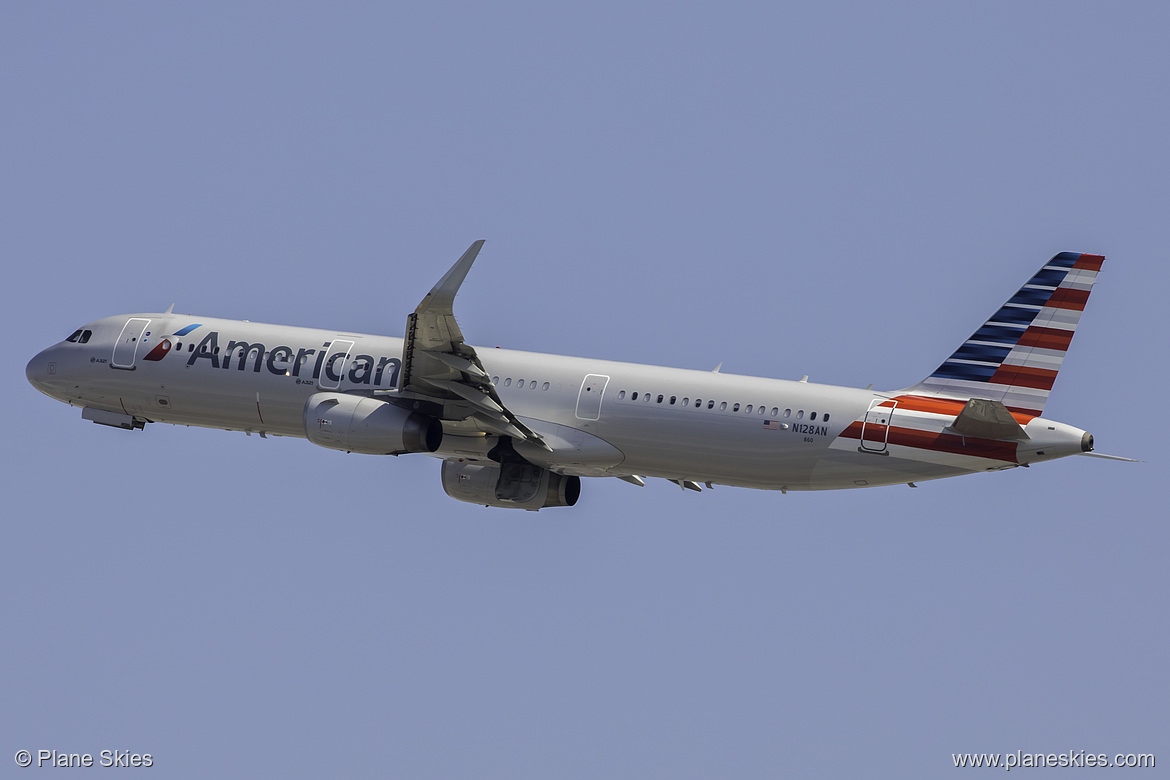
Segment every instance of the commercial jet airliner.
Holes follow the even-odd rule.
[[[484,243],[477,240],[408,316],[403,339],[179,314],[172,312],[117,315],[87,324],[29,361],[25,375],[37,390],[81,409],[84,420],[133,431],[155,422],[305,438],[319,446],[346,452],[387,455],[422,453],[442,458],[441,483],[449,497],[476,504],[533,510],[577,503],[583,477],[615,477],[640,486],[651,476],[697,491],[716,484],[774,490],[824,490],[900,484],[1017,467],[1077,454],[1095,454],[1090,433],[1040,416],[1104,259],[1092,254],[1060,253],[1051,259],[929,376],[911,387],[886,392],[772,379],[470,346],[452,314],[455,296]]]

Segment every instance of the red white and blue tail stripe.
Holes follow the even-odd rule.
[[[1037,416],[1041,414],[1104,259],[1101,255],[1059,253],[1046,264],[1010,299],[930,376],[904,393],[959,398],[985,398],[1000,401],[1012,412]]]

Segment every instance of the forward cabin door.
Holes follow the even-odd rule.
[[[150,320],[145,318],[130,318],[123,328],[114,347],[111,365],[114,368],[133,370],[135,366],[136,351]]]

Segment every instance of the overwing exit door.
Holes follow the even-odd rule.
[[[603,394],[610,377],[604,375],[590,374],[585,377],[579,392],[576,410],[576,417],[581,420],[586,420],[590,421],[599,419]]]
[[[343,382],[350,360],[350,354],[354,345],[354,341],[337,339],[329,347],[318,382],[318,388],[325,390],[338,390]]]

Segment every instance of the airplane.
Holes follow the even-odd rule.
[[[403,338],[257,323],[165,312],[116,315],[89,323],[29,360],[25,375],[37,391],[81,409],[83,420],[135,431],[155,422],[303,438],[321,447],[352,453],[387,455],[419,453],[441,458],[441,486],[452,499],[492,507],[531,509],[576,505],[584,477],[615,477],[642,487],[648,477],[669,480],[687,491],[723,485],[788,492],[882,486],[1016,468],[1076,454],[1130,461],[1095,452],[1091,433],[1040,416],[1104,259],[1098,255],[1062,252],[1052,258],[930,375],[911,387],[885,392],[812,383],[684,369],[470,346],[456,322],[452,303],[484,243],[481,239],[469,248],[408,316]]]

